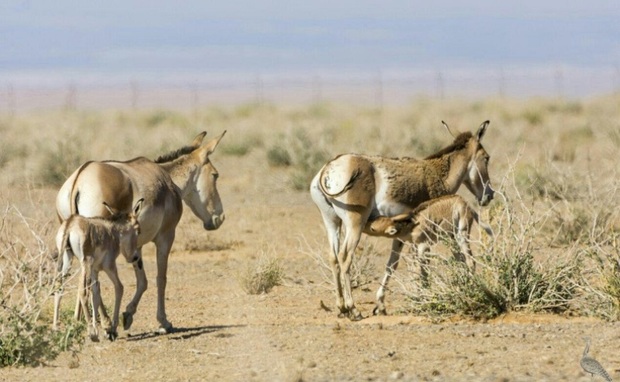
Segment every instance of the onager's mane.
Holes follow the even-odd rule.
[[[154,162],[158,164],[160,164],[170,162],[175,160],[184,155],[186,155],[194,151],[197,147],[195,146],[186,146],[169,153],[159,156]]]
[[[457,136],[452,144],[425,158],[426,159],[435,159],[439,158],[443,156],[459,150],[464,149],[469,141],[474,135],[470,132],[463,132]]]

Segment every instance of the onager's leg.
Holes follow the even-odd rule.
[[[387,315],[384,301],[386,288],[393,273],[397,268],[399,263],[400,257],[404,244],[402,240],[398,239],[394,239],[392,243],[392,247],[388,261],[386,265],[385,273],[380,285],[377,291],[376,296],[376,305],[373,311],[373,315]]]
[[[361,320],[363,318],[361,314],[355,306],[352,294],[350,275],[350,268],[355,254],[355,250],[360,240],[362,229],[362,225],[356,225],[352,227],[349,225],[343,241],[343,245],[340,249],[338,260],[340,264],[340,274],[342,281],[342,288],[345,305],[343,311],[341,308],[341,314],[348,315],[349,319],[353,321]]]
[[[143,294],[146,290],[148,286],[148,283],[144,269],[141,250],[143,249],[141,247],[136,250],[138,260],[132,263],[136,277],[136,291],[133,298],[127,305],[125,311],[122,316],[122,319],[124,330],[129,330],[133,321],[133,315],[137,312],[137,307]]]
[[[173,325],[167,320],[165,309],[165,295],[167,283],[167,272],[169,255],[175,236],[175,231],[171,230],[167,235],[160,235],[155,242],[157,250],[157,319],[160,325],[158,332],[161,334],[171,333],[173,329]]]
[[[114,341],[118,336],[117,330],[119,319],[119,314],[122,297],[124,290],[124,288],[118,276],[116,265],[112,263],[112,266],[104,269],[106,273],[114,285],[115,297],[113,314],[111,323],[109,322],[109,318],[106,326],[104,326],[107,336],[110,341]]]
[[[338,259],[338,255],[340,247],[340,230],[342,221],[335,212],[334,208],[327,200],[324,195],[320,190],[318,186],[318,174],[312,182],[310,190],[312,199],[319,209],[324,225],[327,234],[330,247],[330,252],[328,256],[336,291],[336,305],[340,312],[344,311],[345,307],[340,274],[341,274],[341,268]]]
[[[328,256],[334,282],[336,289],[336,305],[340,312],[345,312],[345,307],[342,286],[340,274],[341,274],[341,267],[338,260],[338,256],[340,245],[340,239],[339,234],[341,221],[334,213],[327,215],[323,213],[323,219],[327,234],[330,247],[330,252]]]

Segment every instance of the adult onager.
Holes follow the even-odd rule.
[[[57,252],[62,255],[59,259],[60,282],[63,282],[70,269],[72,257],[77,257],[81,266],[81,276],[78,288],[78,296],[87,321],[91,321],[87,300],[88,291],[92,289],[92,323],[88,330],[92,341],[98,341],[97,321],[99,308],[101,310],[105,323],[104,327],[109,339],[113,341],[117,336],[117,330],[121,300],[124,288],[118,276],[116,260],[120,253],[130,263],[138,261],[137,249],[138,237],[140,230],[137,218],[143,199],[139,199],[130,213],[115,213],[105,202],[104,205],[112,215],[110,219],[96,217],[88,218],[75,214],[61,224],[56,237]],[[102,302],[98,274],[103,269],[114,285],[115,297],[113,318],[111,322]],[[53,328],[57,329],[62,291],[62,287],[56,292],[54,305]]]
[[[331,249],[330,259],[337,295],[336,302],[341,314],[357,321],[363,317],[355,306],[352,295],[349,272],[355,250],[367,221],[378,216],[395,216],[409,211],[428,199],[455,193],[462,183],[475,195],[480,205],[486,205],[494,198],[488,171],[489,156],[480,142],[490,121],[484,121],[475,134],[468,132],[457,134],[452,144],[422,160],[411,158],[390,158],[357,154],[346,154],[338,156],[324,165],[311,182],[310,191],[312,199],[321,212]],[[403,245],[402,241],[395,239],[392,244],[391,254],[386,267],[386,273],[377,294],[384,294],[384,285],[397,265]],[[340,229],[343,225],[344,230],[341,244]],[[448,126],[442,123],[450,133]]]
[[[59,219],[63,221],[73,214],[78,214],[86,217],[109,216],[109,212],[102,205],[103,200],[117,211],[128,211],[140,197],[144,198],[139,219],[141,232],[138,238],[138,255],[141,259],[133,264],[137,282],[136,292],[123,314],[124,330],[129,329],[141,297],[147,287],[147,281],[142,262],[141,249],[144,244],[152,242],[156,245],[157,269],[157,319],[160,325],[160,333],[166,333],[172,331],[172,325],[167,319],[165,309],[165,294],[169,253],[175,238],[175,231],[183,210],[182,199],[203,223],[205,230],[217,230],[224,221],[225,217],[216,182],[219,175],[209,158],[226,132],[203,144],[206,131],[196,136],[191,144],[159,158],[154,161],[141,157],[122,162],[118,161],[88,162],[79,167],[65,182],[57,195],[56,208]]]
[[[403,214],[393,217],[381,216],[367,222],[364,233],[368,231],[370,235],[398,238],[404,241],[413,243],[421,263],[421,274],[423,282],[426,282],[428,271],[426,254],[435,243],[444,235],[456,241],[459,249],[453,248],[454,259],[467,263],[471,271],[475,271],[475,262],[472,255],[469,242],[470,232],[474,221],[479,224],[489,236],[494,236],[491,228],[486,224],[479,221],[479,216],[460,195],[454,194],[432,199],[422,203],[409,213]],[[383,282],[383,287],[377,295],[377,305],[374,312],[385,314],[384,294],[389,278],[385,278]]]

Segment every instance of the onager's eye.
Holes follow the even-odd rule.
[[[219,173],[213,173],[212,175],[215,181],[216,180],[219,178]]]

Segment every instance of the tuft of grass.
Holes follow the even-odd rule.
[[[268,293],[274,287],[281,284],[284,278],[284,272],[279,259],[262,256],[255,264],[248,266],[240,278],[241,285],[246,292],[246,293],[254,295]]]

